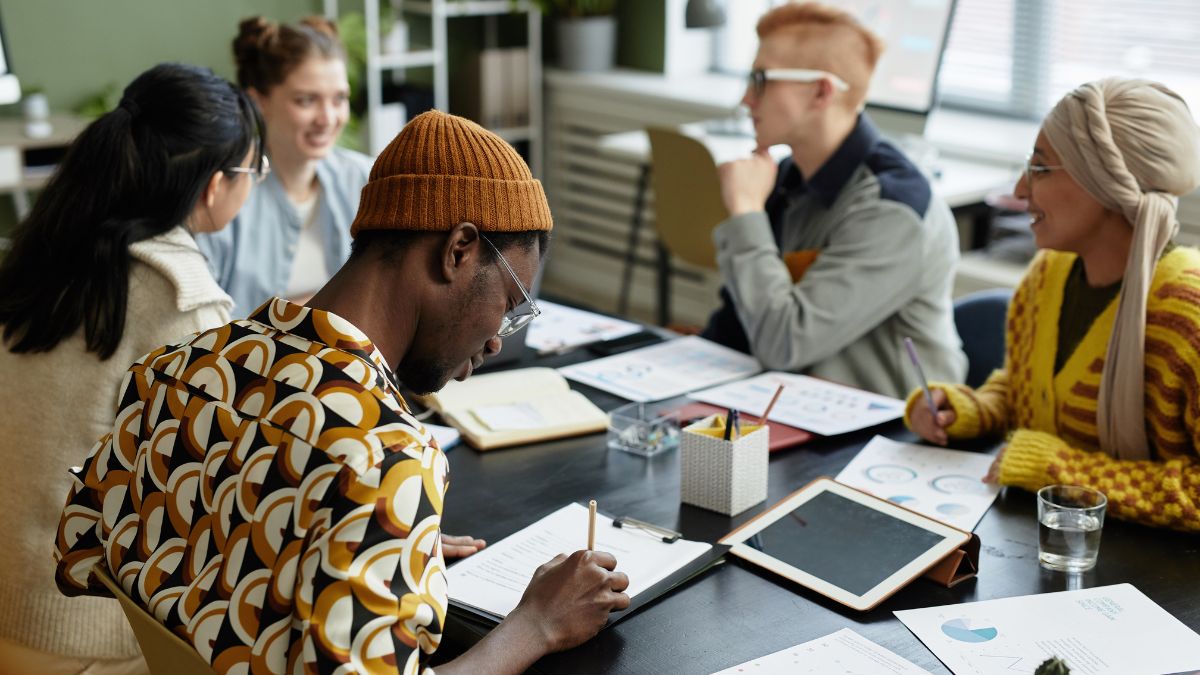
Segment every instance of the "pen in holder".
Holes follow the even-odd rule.
[[[726,420],[719,415],[712,415],[684,428],[680,438],[681,502],[733,516],[766,499],[769,438],[769,428],[765,425],[742,425],[740,435],[733,434],[730,440],[725,440]]]

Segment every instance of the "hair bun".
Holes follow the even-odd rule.
[[[269,20],[260,15],[244,19],[239,24],[238,35],[234,38],[233,47],[235,62],[239,69],[249,66],[257,61],[259,53],[279,34],[279,24]]]

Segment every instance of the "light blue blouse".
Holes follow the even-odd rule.
[[[235,318],[246,316],[271,297],[283,294],[287,286],[303,225],[282,184],[273,173],[264,182],[253,189],[242,209],[227,227],[216,233],[196,235],[197,243],[206,257],[213,276],[234,301],[232,314]],[[366,155],[341,148],[335,149],[315,166],[319,189],[317,222],[322,234],[327,267],[332,274],[349,258],[351,240],[349,230],[358,208],[361,189],[368,179],[372,161]]]

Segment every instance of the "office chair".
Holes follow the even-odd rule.
[[[214,671],[195,650],[191,645],[169,630],[153,616],[131,599],[109,574],[105,565],[102,561],[92,568],[92,575],[106,587],[119,601],[129,623],[152,675],[213,675]]]
[[[954,306],[954,321],[968,359],[968,371],[966,382],[967,386],[978,387],[984,383],[992,371],[1003,366],[1005,355],[1005,335],[1007,310],[1013,291],[1006,288],[996,288],[971,293],[956,300]]]
[[[722,201],[716,165],[709,151],[701,142],[674,129],[648,128],[653,170],[649,174],[655,197],[655,219],[659,245],[657,265],[659,324],[666,325],[670,319],[670,277],[672,256],[700,267],[717,270],[716,253],[711,236],[712,229],[729,215]]]

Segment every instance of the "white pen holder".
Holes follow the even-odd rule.
[[[684,428],[680,441],[681,502],[733,516],[765,500],[767,495],[769,429],[766,425],[758,426],[744,425],[745,433],[735,440],[723,440],[724,427],[722,416],[712,415]]]

